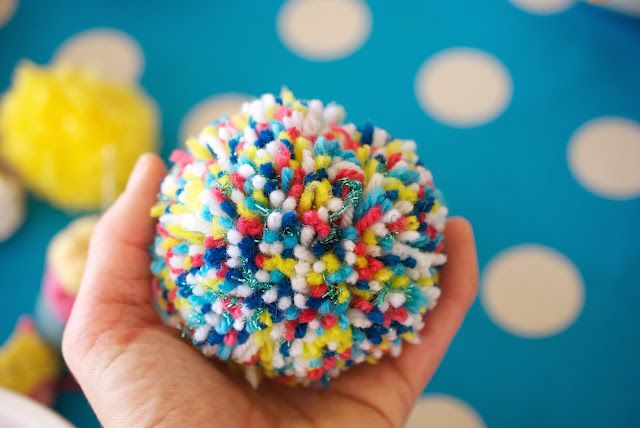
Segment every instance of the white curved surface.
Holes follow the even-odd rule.
[[[52,428],[73,428],[73,425],[51,410],[36,402],[30,399],[2,388],[0,388],[0,427],[23,428],[39,428],[43,427]]]

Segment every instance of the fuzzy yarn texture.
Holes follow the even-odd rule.
[[[93,230],[100,217],[93,215],[88,215],[77,218],[54,236],[49,244],[47,251],[47,274],[60,290],[67,295],[75,296],[78,291],[82,278],[87,260],[90,240]]]
[[[55,389],[60,373],[60,362],[56,352],[45,343],[40,336],[32,319],[24,315],[18,321],[14,332],[0,348],[0,387],[28,396],[46,405],[51,405],[55,396]]]
[[[156,149],[157,115],[153,102],[138,88],[110,81],[91,71],[66,65],[53,65],[49,67],[40,67],[24,61],[15,71],[12,86],[0,102],[0,154],[18,174],[28,188],[58,207],[73,211],[95,209],[109,204],[124,188],[129,174],[139,155]]]
[[[35,320],[41,334],[49,343],[57,348],[61,346],[63,331],[69,317],[78,292],[87,261],[90,238],[99,217],[91,215],[78,217],[55,235],[50,242],[47,249],[46,266],[42,280],[41,287],[35,307]]]
[[[153,286],[158,311],[168,323],[177,327],[203,354],[243,366],[248,380],[255,385],[263,375],[293,386],[325,383],[356,363],[374,363],[386,354],[400,355],[403,341],[416,342],[425,312],[434,307],[439,296],[438,270],[445,262],[443,235],[447,211],[441,202],[429,170],[419,163],[414,141],[394,138],[382,129],[366,124],[360,127],[343,122],[345,112],[341,106],[316,100],[298,100],[286,89],[277,97],[269,93],[243,106],[241,113],[215,121],[185,143],[189,152],[177,151],[172,155],[173,166],[162,184],[158,202],[151,214],[159,219],[152,260]]]

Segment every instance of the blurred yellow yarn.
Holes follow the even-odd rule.
[[[40,67],[25,61],[15,71],[12,86],[0,102],[0,153],[20,176],[28,188],[57,206],[69,210],[90,210],[109,204],[123,190],[130,172],[140,154],[156,150],[157,118],[155,105],[140,89],[107,80],[89,70],[76,68],[65,64]]]
[[[91,215],[78,218],[65,228],[56,234],[50,243],[47,252],[47,265],[51,272],[60,283],[60,285],[68,295],[75,296],[78,292],[87,259],[90,240],[93,230],[100,217]]]
[[[60,368],[59,360],[56,354],[43,340],[38,333],[32,319],[24,317],[18,321],[17,326],[13,334],[0,348],[0,388],[5,388],[31,397],[46,404],[51,404],[54,396],[55,383],[58,379]]]

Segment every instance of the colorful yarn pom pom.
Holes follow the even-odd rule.
[[[156,148],[157,121],[155,106],[141,90],[132,86],[112,82],[90,71],[65,65],[56,65],[45,68],[25,62],[16,69],[12,86],[4,96],[0,105],[0,153],[28,188],[57,206],[70,210],[91,210],[110,204],[124,187],[129,174],[139,155]]]
[[[215,121],[186,143],[189,152],[177,151],[171,156],[174,165],[162,184],[159,199],[151,214],[159,218],[151,268],[155,276],[153,285],[158,310],[167,322],[179,328],[205,355],[245,366],[247,377],[253,384],[263,375],[291,385],[325,382],[356,363],[377,361],[386,354],[399,355],[403,340],[415,342],[426,311],[434,306],[439,296],[438,269],[444,264],[443,233],[447,211],[440,201],[429,171],[418,162],[415,141],[396,139],[380,128],[342,123],[344,109],[333,103],[326,105],[317,100],[300,101],[285,89],[279,98],[269,94],[243,106],[242,113]]]

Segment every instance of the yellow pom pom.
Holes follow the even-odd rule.
[[[49,401],[47,396],[52,397],[54,385],[59,375],[60,365],[58,358],[52,349],[50,349],[38,334],[31,319],[24,317],[18,322],[15,332],[0,348],[0,388],[5,388],[23,394]],[[46,388],[52,389],[47,393],[42,389]]]
[[[48,250],[48,266],[54,275],[60,282],[61,287],[70,295],[75,296],[78,291],[84,271],[88,254],[90,239],[94,228],[98,220],[98,216],[85,216],[77,219],[64,229],[56,234],[49,245]]]
[[[16,171],[30,189],[59,207],[72,210],[90,210],[112,201],[124,188],[129,174],[139,155],[155,149],[157,136],[156,109],[151,100],[139,89],[107,80],[89,71],[65,65],[57,65],[46,68],[26,62],[17,67],[11,89],[5,94],[0,105],[0,153]]]

